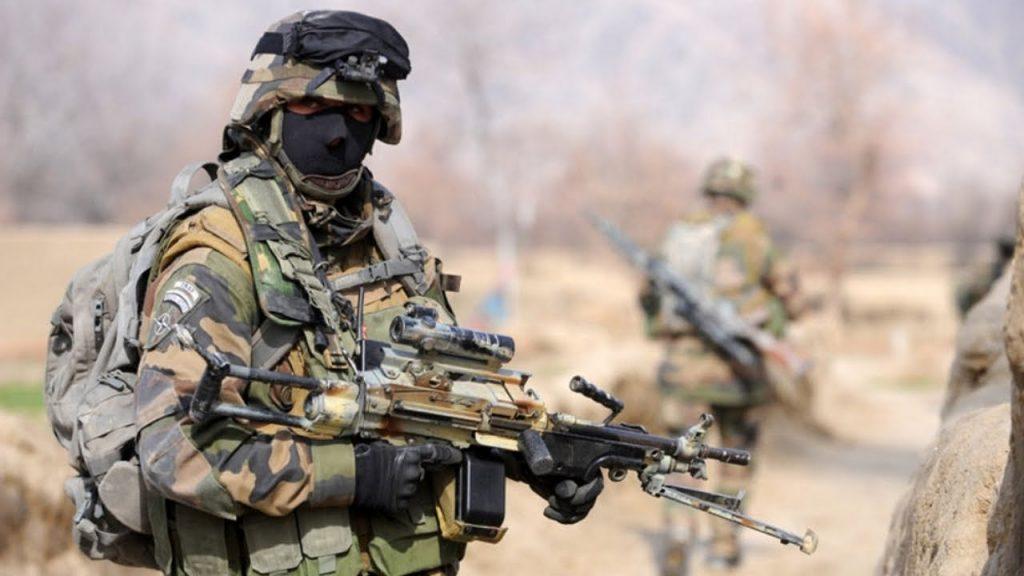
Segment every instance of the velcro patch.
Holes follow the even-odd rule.
[[[176,306],[180,311],[182,315],[186,314],[196,306],[201,299],[201,293],[195,285],[185,280],[177,280],[172,288],[166,291],[163,300]]]

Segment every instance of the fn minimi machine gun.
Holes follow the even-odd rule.
[[[506,462],[520,463],[536,476],[593,478],[605,469],[610,480],[618,483],[634,472],[643,490],[652,496],[665,498],[765,534],[811,555],[817,547],[817,536],[809,529],[802,537],[739,512],[742,496],[729,496],[671,484],[668,477],[677,472],[701,479],[707,478],[706,460],[716,460],[728,465],[749,465],[749,452],[709,446],[704,439],[714,420],[706,414],[681,437],[653,436],[642,427],[614,422],[624,403],[577,375],[569,388],[608,409],[609,415],[597,423],[566,413],[549,411],[536,392],[526,386],[529,374],[504,367],[514,357],[515,343],[511,337],[441,323],[436,308],[412,303],[390,323],[389,342],[360,341],[359,350],[349,358],[351,377],[336,379],[305,377],[233,364],[220,352],[199,347],[190,333],[180,325],[175,328],[179,343],[203,356],[207,366],[190,405],[190,417],[199,425],[220,418],[236,418],[251,422],[282,425],[322,437],[349,438],[354,442],[384,440],[398,445],[444,443],[461,450],[461,462],[434,473],[438,513],[444,537],[458,541],[499,541],[504,534]],[[219,401],[222,381],[230,377],[305,390],[305,399],[300,409],[287,413]]]

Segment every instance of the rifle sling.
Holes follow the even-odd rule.
[[[281,362],[295,345],[302,330],[301,327],[283,325],[266,318],[261,324],[254,336],[251,350],[252,366],[263,369],[271,370]]]

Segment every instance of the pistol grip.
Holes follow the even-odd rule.
[[[518,441],[519,448],[523,455],[527,465],[530,470],[534,475],[541,476],[550,474],[555,469],[555,461],[543,439],[537,431],[531,429],[523,431],[520,435]]]

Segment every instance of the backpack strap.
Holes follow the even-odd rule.
[[[167,235],[182,219],[209,206],[217,205],[227,207],[227,203],[219,187],[211,183],[176,200],[172,190],[172,201],[162,212],[139,223],[115,247],[114,258],[127,267],[123,287],[118,296],[117,313],[114,319],[113,326],[118,345],[112,348],[109,355],[104,362],[96,361],[102,370],[132,366],[137,362],[140,351],[139,329],[142,301],[152,268],[157,262]],[[185,168],[178,176],[190,172],[187,184],[196,171]]]
[[[370,267],[338,278],[335,282],[336,290],[339,284],[349,288],[368,283],[397,277],[411,296],[424,295],[430,288],[425,267],[428,260],[428,253],[422,245],[402,204],[392,193],[379,183],[374,180],[371,198],[374,206],[373,223],[374,240],[387,260]]]
[[[169,205],[177,205],[183,203],[194,189],[191,185],[195,176],[199,171],[203,171],[208,178],[208,182],[217,181],[218,164],[211,162],[194,162],[184,166],[174,179],[171,186]]]

